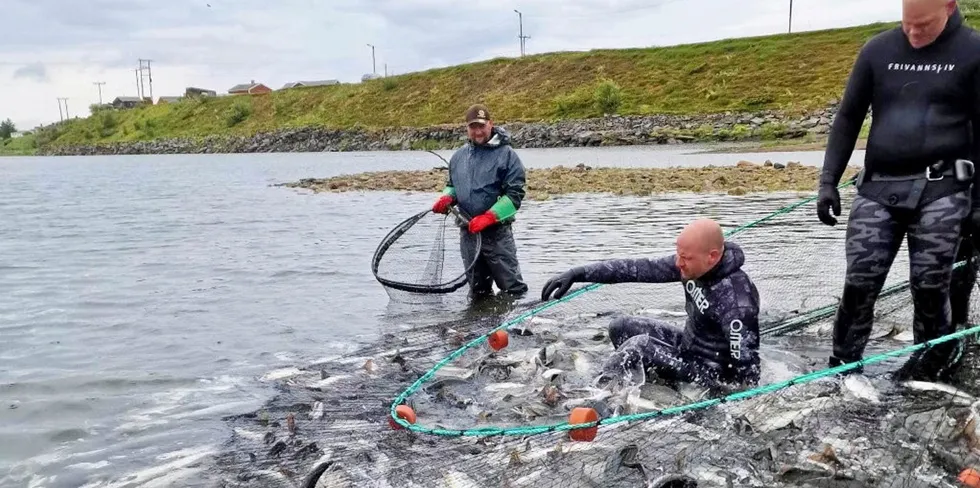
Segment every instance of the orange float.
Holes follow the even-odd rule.
[[[966,486],[972,488],[980,488],[980,472],[972,468],[967,468],[962,471],[958,476],[958,480]]]
[[[576,407],[571,412],[569,418],[569,424],[574,425],[595,422],[599,419],[597,411],[591,408],[585,407]],[[590,427],[580,428],[569,430],[569,436],[572,440],[590,442],[597,436],[598,426]]]
[[[488,344],[493,350],[498,351],[504,348],[508,345],[509,339],[508,333],[503,330],[497,330],[489,335],[488,340]]]
[[[413,409],[407,405],[398,405],[395,410],[398,417],[403,419],[413,425],[416,421],[416,415]],[[396,430],[400,430],[404,428],[396,422],[390,416],[388,420],[391,427]]]

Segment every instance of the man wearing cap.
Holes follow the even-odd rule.
[[[525,195],[525,170],[519,157],[510,145],[510,138],[506,131],[493,125],[489,111],[484,105],[477,104],[470,107],[465,114],[469,142],[451,156],[446,184],[441,196],[433,206],[433,212],[445,214],[451,205],[456,204],[458,209],[471,218],[467,227],[461,230],[461,253],[465,264],[473,261],[471,240],[476,233],[481,235],[481,249],[475,265],[467,275],[471,298],[493,295],[491,286],[495,282],[500,291],[514,297],[523,295],[529,290],[520,271],[511,225]]]

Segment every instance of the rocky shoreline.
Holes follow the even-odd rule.
[[[735,166],[680,168],[595,168],[581,164],[574,167],[532,168],[527,170],[527,200],[536,201],[546,200],[563,195],[581,193],[608,193],[619,195],[644,196],[674,192],[725,193],[732,195],[780,191],[815,191],[820,169],[791,161],[786,164],[767,161],[761,164],[741,160]],[[295,182],[283,183],[274,186],[307,189],[315,193],[326,192],[399,191],[437,193],[445,185],[446,169],[440,167],[425,171],[384,171],[342,175],[330,178],[305,178]],[[848,166],[844,175],[845,179],[855,175],[857,168]]]
[[[834,101],[827,108],[799,116],[784,115],[774,111],[693,115],[609,116],[600,118],[546,122],[516,122],[500,124],[512,134],[514,148],[541,148],[673,144],[713,142],[794,139],[827,133],[837,110],[838,101]],[[278,130],[249,136],[212,136],[201,139],[180,138],[87,145],[72,145],[39,148],[38,155],[105,155],[315,152],[399,150],[426,149],[451,149],[461,146],[466,139],[463,127],[446,125],[426,128],[396,127],[377,130],[350,129],[342,130],[313,127]]]

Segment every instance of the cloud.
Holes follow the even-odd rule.
[[[22,67],[14,71],[13,76],[14,79],[26,79],[40,82],[44,82],[48,81],[47,71],[45,65],[41,63],[33,63]]]
[[[154,95],[182,93],[184,86],[202,86],[224,91],[232,85],[254,79],[276,88],[289,81],[327,79],[355,82],[372,70],[371,44],[375,45],[377,72],[404,73],[504,56],[519,56],[517,8],[521,12],[528,53],[664,45],[785,32],[788,13],[788,1],[758,0],[554,0],[479,2],[461,2],[454,0],[190,0],[6,0],[0,24],[0,76],[15,80],[11,89],[0,90],[0,110],[22,125],[58,120],[56,97],[69,97],[76,108],[98,102],[98,90],[91,83],[104,80],[103,95],[110,100],[119,95],[135,95],[138,59],[151,59]],[[865,0],[858,5],[852,0],[794,1],[794,31],[826,28],[899,18],[901,3],[894,0]]]

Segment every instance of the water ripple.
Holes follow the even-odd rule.
[[[269,370],[302,364],[345,352],[353,341],[372,341],[382,332],[460,316],[461,301],[438,307],[393,304],[371,275],[369,264],[377,242],[398,222],[431,205],[433,194],[389,192],[316,195],[268,185],[303,178],[382,169],[427,169],[441,163],[425,152],[0,159],[0,335],[0,485],[95,486],[139,473],[134,479],[161,479],[168,471],[153,466],[188,462],[229,438],[221,416],[254,410],[275,393],[256,379]],[[523,272],[535,295],[547,278],[576,264],[613,257],[653,256],[671,252],[676,231],[694,217],[714,217],[729,229],[799,198],[795,193],[776,195],[687,195],[636,197],[577,195],[524,204],[514,228]],[[791,226],[784,219],[738,239],[746,245],[749,267],[764,283],[759,287],[771,303],[793,286],[792,264],[824,270],[826,294],[835,293],[843,270],[842,229],[820,226],[810,213],[806,224]],[[684,153],[689,148],[585,148],[520,151],[527,167],[579,164],[643,166],[731,164],[743,159],[820,163],[822,153],[713,156]],[[673,291],[649,300],[662,308],[676,307],[683,296]]]

